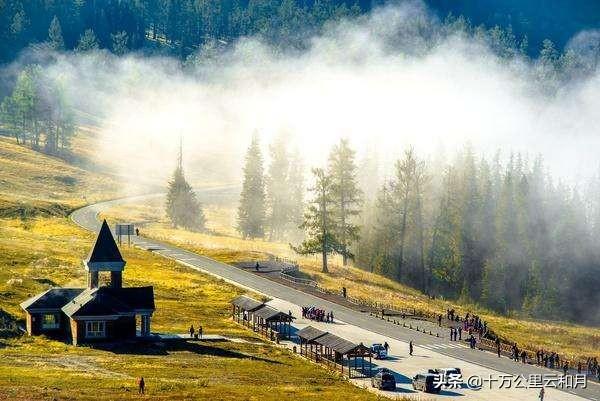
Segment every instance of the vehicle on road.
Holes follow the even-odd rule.
[[[418,390],[429,393],[439,393],[442,387],[437,385],[440,381],[440,377],[438,374],[430,373],[421,373],[423,374],[418,374],[413,377],[412,382],[413,389]]]
[[[445,386],[456,385],[462,383],[462,373],[460,368],[439,368],[435,369],[429,369],[429,373],[439,375],[441,381]]]
[[[385,368],[381,368],[371,379],[371,383],[372,387],[377,388],[383,390],[395,391],[396,387],[396,381],[394,376],[392,372]]]
[[[387,351],[385,347],[381,344],[380,343],[376,343],[371,346],[371,351],[374,355],[376,360],[377,359],[386,359],[387,357]]]

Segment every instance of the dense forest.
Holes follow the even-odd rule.
[[[397,161],[393,178],[384,184],[364,214],[362,236],[356,244],[358,265],[408,284],[432,295],[439,295],[479,303],[502,313],[522,311],[531,316],[600,323],[598,311],[600,280],[600,253],[597,245],[600,240],[600,173],[582,187],[574,188],[550,176],[540,156],[530,161],[522,154],[497,155],[490,160],[475,153],[468,147],[448,160],[439,157],[427,161],[421,159],[410,149]]]
[[[328,272],[328,256],[334,254],[342,255],[344,263],[353,258],[357,266],[417,288],[430,295],[476,303],[502,313],[517,312],[540,318],[571,320],[598,324],[600,320],[597,307],[600,297],[600,252],[597,245],[600,241],[600,172],[581,189],[560,182],[549,174],[541,157],[530,159],[520,154],[497,155],[491,159],[478,155],[469,147],[447,159],[441,154],[423,160],[409,147],[397,161],[392,176],[377,189],[379,165],[372,154],[357,162],[355,153],[347,140],[342,140],[331,151],[326,168],[314,168],[310,189],[312,195],[306,207],[304,220],[300,226],[307,233],[304,241],[292,247],[299,253],[323,255],[323,272]],[[279,214],[293,218],[286,207],[281,214],[276,203],[265,202],[265,183],[272,180],[274,170],[264,175],[260,150],[256,140],[248,151],[240,218],[254,221],[251,236],[242,224],[241,230],[246,236],[261,237],[282,223],[265,217]]]
[[[93,46],[121,54],[128,51],[142,51],[147,53],[175,55],[184,58],[209,43],[216,41],[221,44],[228,44],[243,36],[259,36],[269,43],[285,47],[301,47],[307,45],[307,40],[328,21],[366,13],[386,2],[373,0],[269,0],[265,1],[241,0],[139,0],[135,1],[107,0],[102,2],[85,0],[1,0],[0,5],[0,62],[12,61],[21,51],[29,46],[38,47],[49,42],[54,49],[83,50]],[[560,50],[574,34],[584,29],[598,28],[598,21],[593,20],[600,10],[598,3],[580,0],[575,2],[543,1],[507,1],[488,0],[484,1],[423,1],[442,21],[449,15],[462,16],[469,24],[482,30],[501,28],[520,38],[521,50],[533,57],[537,56],[546,39],[553,40]]]

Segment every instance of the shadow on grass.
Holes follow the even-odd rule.
[[[182,341],[165,341],[167,342],[145,343],[101,344],[96,344],[93,348],[118,354],[141,355],[168,355],[174,352],[190,352],[199,355],[213,356],[225,358],[246,359],[264,362],[272,364],[282,364],[282,362],[270,359],[260,357],[232,350],[225,349],[221,347],[194,342]]]

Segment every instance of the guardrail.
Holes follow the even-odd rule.
[[[275,257],[274,261],[275,261],[276,264],[281,265],[281,268],[283,273],[298,272],[299,270],[299,265],[297,261],[291,259],[279,257]]]
[[[301,284],[309,286],[316,288],[318,288],[317,284],[314,280],[299,278],[295,277],[283,272],[280,273],[280,278],[281,278],[287,281],[299,284]]]

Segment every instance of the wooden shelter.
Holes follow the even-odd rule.
[[[231,301],[232,307],[232,315],[233,319],[237,322],[245,325],[249,327],[252,323],[253,326],[253,318],[252,313],[258,309],[264,306],[264,303],[256,300],[245,295],[241,295]]]
[[[269,336],[270,332],[276,332],[279,336],[280,340],[282,338],[290,339],[291,335],[291,322],[293,321],[294,317],[287,313],[278,310],[267,305],[264,305],[253,312],[254,322],[256,329],[266,336]]]
[[[245,325],[273,340],[278,340],[284,338],[289,339],[291,336],[291,322],[295,318],[288,313],[283,312],[245,295],[242,295],[232,300],[232,318],[237,322]]]
[[[324,363],[329,366],[335,369],[339,369],[343,374],[347,374],[349,378],[358,377],[371,377],[372,356],[371,350],[362,344],[355,344],[345,339],[330,333],[322,331],[311,326],[308,326],[296,333],[300,340],[300,348],[301,354],[318,362]],[[368,356],[368,365],[365,366],[365,360]]]

